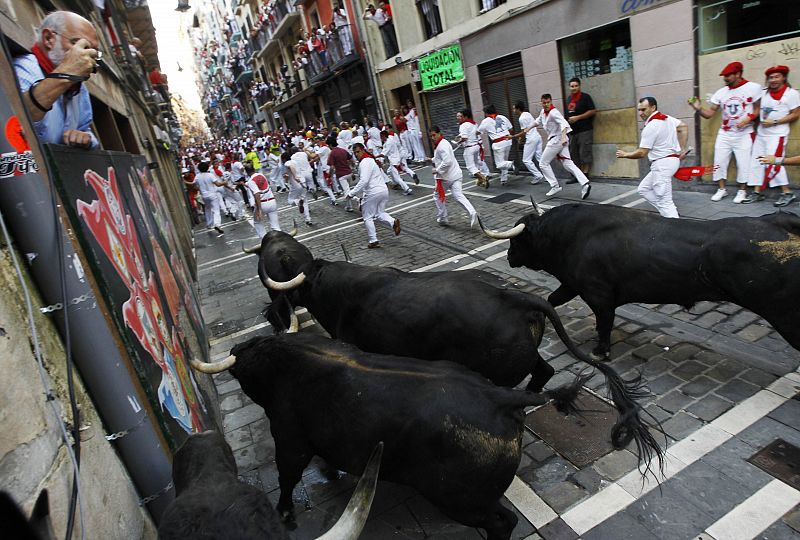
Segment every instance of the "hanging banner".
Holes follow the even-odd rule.
[[[419,75],[423,91],[430,90],[466,80],[465,79],[462,61],[461,48],[459,44],[456,44],[419,58],[418,63]]]
[[[179,445],[189,433],[213,428],[213,421],[187,361],[193,356],[208,361],[207,341],[197,299],[189,278],[187,266],[181,259],[172,225],[143,156],[114,152],[76,150],[61,146],[46,145],[48,163],[55,177],[73,227],[86,253],[96,279],[148,396],[156,409],[163,411],[162,424],[172,444]]]

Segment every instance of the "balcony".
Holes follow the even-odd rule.
[[[267,15],[266,21],[258,32],[263,35],[260,37],[256,36],[256,42],[260,39],[263,44],[259,49],[256,58],[264,57],[270,50],[279,45],[279,39],[291,28],[292,24],[300,18],[300,12],[290,0],[279,0],[270,11]]]
[[[309,62],[306,68],[310,85],[317,86],[338,73],[352,63],[360,59],[358,53],[354,50],[352,36],[348,27],[339,29],[336,33],[331,34],[324,39],[326,50],[322,53],[315,51],[311,51]]]

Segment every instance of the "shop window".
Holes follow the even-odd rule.
[[[429,39],[436,35],[440,34],[443,30],[438,5],[438,0],[416,0],[417,8],[422,21],[426,39]]]
[[[800,36],[800,2],[792,0],[700,0],[698,18],[700,34],[700,53],[717,52],[775,39]],[[794,57],[798,56],[798,51],[789,51]]]
[[[577,35],[559,41],[559,49],[564,79],[567,81],[574,77],[581,79],[589,78],[600,74],[615,73],[632,69],[633,63],[629,25],[627,19],[622,21]]]

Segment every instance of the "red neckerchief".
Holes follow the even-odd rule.
[[[30,49],[36,58],[39,65],[45,75],[46,75],[54,71],[56,67],[44,51],[40,48],[38,42]],[[77,94],[80,90],[82,84],[78,83],[70,87],[67,93],[67,97],[71,97]]]
[[[658,111],[657,111],[647,120],[646,125],[652,120],[665,120],[668,118],[665,114]]]
[[[582,93],[579,89],[579,91],[571,95],[570,100],[567,106],[567,110],[570,112],[574,112],[577,102],[581,97]]]
[[[492,114],[487,114],[487,117],[494,119],[492,120],[496,119],[497,115],[497,113],[490,113]]]
[[[789,87],[788,84],[784,84],[780,89],[774,91],[771,89],[769,89],[769,93],[772,98],[777,101],[780,101],[786,90]]]
[[[550,111],[554,109],[554,106],[551,104],[550,108],[548,109],[543,108],[543,112],[546,117],[548,115]]]
[[[731,86],[729,84],[729,88],[731,89],[735,89],[740,87],[745,84],[749,82],[749,81],[743,78],[742,77],[735,85]]]
[[[472,119],[467,118],[463,120],[459,123],[467,123],[476,124],[476,122]]]
[[[365,159],[370,158],[375,159],[373,155],[365,150],[362,156],[362,157],[359,158],[359,162],[364,160]]]
[[[441,136],[437,142],[436,141],[435,148],[438,148],[438,145],[444,140],[444,136]]]

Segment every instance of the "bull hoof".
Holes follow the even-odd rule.
[[[590,354],[591,358],[596,361],[609,362],[610,360],[610,351],[602,349],[598,347],[592,350]]]

